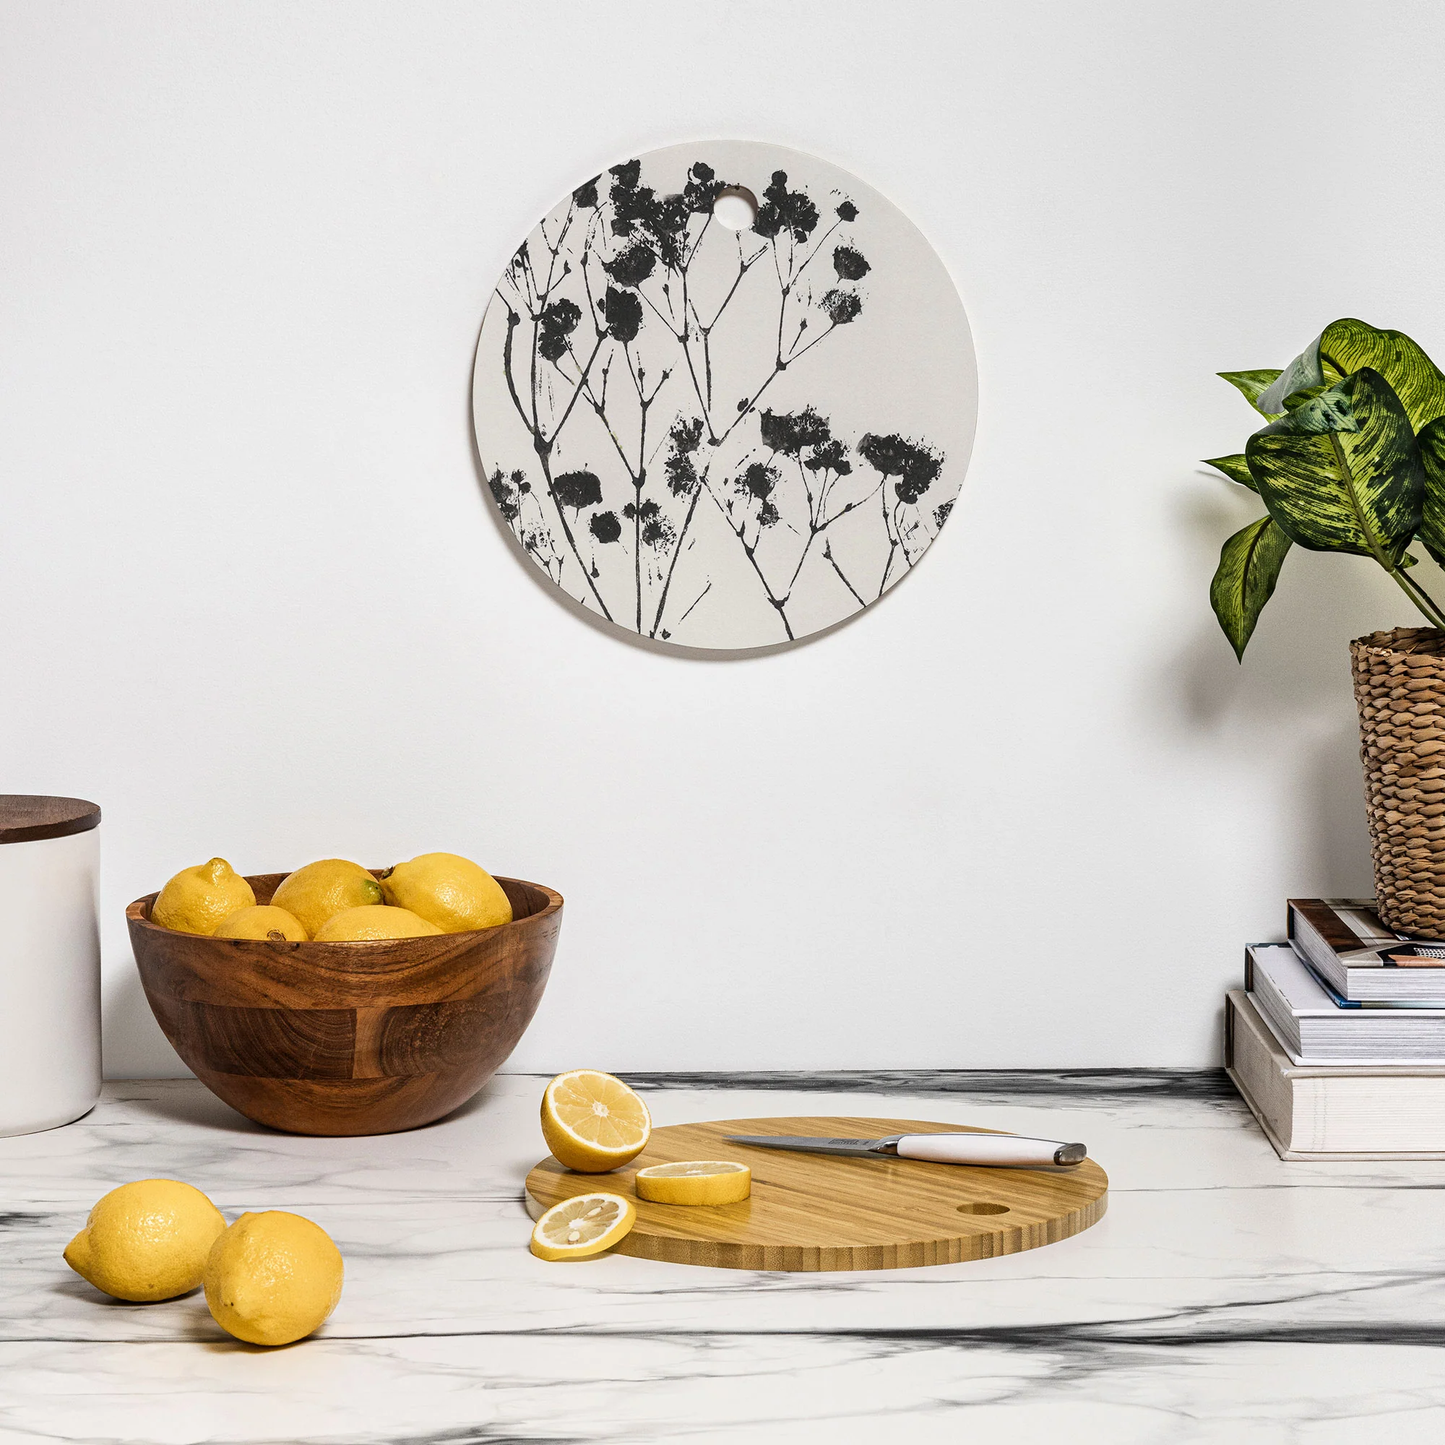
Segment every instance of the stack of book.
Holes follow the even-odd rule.
[[[1251,945],[1246,951],[1246,989],[1226,995],[1225,1060],[1229,1074],[1281,1157],[1288,1159],[1338,1158],[1445,1158],[1445,942],[1409,938],[1384,927],[1369,900],[1289,900],[1288,942]]]

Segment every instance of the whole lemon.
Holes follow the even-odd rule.
[[[407,938],[442,934],[440,928],[406,909],[384,905],[370,905],[346,910],[333,916],[316,933],[314,942],[344,942]]]
[[[244,1212],[212,1245],[204,1270],[205,1301],[218,1324],[234,1337],[253,1344],[273,1346],[289,1344],[314,1332],[335,1309],[342,1291],[344,1268],[341,1254],[327,1233],[316,1223],[287,1211]]]
[[[185,1183],[166,1179],[147,1179],[126,1184],[107,1193],[92,1207],[85,1227],[68,1243],[63,1256],[68,1265],[95,1287],[119,1299],[138,1302],[165,1300],[188,1292],[201,1283],[210,1249],[226,1227],[225,1220],[204,1193]]]
[[[158,895],[150,913],[151,921],[169,929],[198,934],[210,934],[220,922],[238,909],[255,903],[255,896],[250,884],[235,872],[226,860],[216,857],[201,865],[183,870],[172,877]]]
[[[461,856],[448,853],[428,853],[392,867],[380,879],[388,902],[407,909],[437,925],[443,933],[452,933],[493,927],[512,921],[513,913],[509,899],[495,879],[477,864]]]
[[[374,876],[359,865],[343,859],[327,859],[308,864],[287,876],[276,890],[271,901],[274,906],[286,909],[297,918],[310,937],[315,938],[326,921],[344,910],[383,903],[382,889]]]
[[[226,917],[214,930],[213,936],[232,939],[282,941],[306,941],[308,936],[300,921],[286,909],[272,905],[251,905],[240,909]]]

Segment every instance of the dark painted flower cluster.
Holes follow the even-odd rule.
[[[834,194],[825,205],[776,169],[760,194],[750,229],[729,234],[713,214],[723,193],[750,194],[700,159],[690,166],[681,190],[665,194],[644,183],[643,165],[635,158],[577,187],[566,210],[517,251],[497,292],[507,310],[501,360],[509,395],[536,457],[535,488],[526,469],[493,470],[488,483],[499,512],[528,552],[559,583],[606,616],[650,636],[669,638],[713,586],[692,576],[685,596],[672,585],[705,514],[730,530],[784,637],[794,636],[790,611],[806,588],[846,588],[843,612],[877,598],[921,554],[948,516],[950,500],[925,513],[919,506],[938,482],[946,458],[923,439],[870,431],[850,434],[812,404],[786,410],[767,404],[766,394],[833,333],[863,316],[871,265],[851,233],[860,212],[852,199]],[[726,375],[717,345],[726,315],[745,286],[773,286],[777,335],[753,377]],[[849,516],[877,533],[873,548],[835,545]],[[724,280],[704,300],[698,261],[705,244]]]

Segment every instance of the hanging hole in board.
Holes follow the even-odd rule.
[[[1009,1212],[1009,1207],[994,1202],[973,1201],[957,1206],[957,1211],[964,1214],[977,1215],[996,1215]]]
[[[757,216],[758,204],[755,195],[746,187],[726,187],[715,196],[712,213],[715,220],[729,230],[742,231],[750,228]]]

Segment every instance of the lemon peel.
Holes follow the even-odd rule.
[[[211,1246],[226,1228],[226,1220],[203,1192],[184,1182],[167,1179],[145,1179],[122,1185],[104,1195],[91,1209],[85,1226],[70,1242],[62,1254],[67,1264],[89,1283],[115,1298],[136,1302],[160,1301],[187,1293],[200,1285]]]
[[[209,935],[227,917],[238,909],[255,904],[255,893],[246,879],[237,874],[225,859],[216,856],[205,863],[176,873],[162,888],[150,910],[150,921],[171,930]]]
[[[544,1138],[554,1157],[568,1169],[592,1173],[609,1171],[630,1162],[646,1147],[653,1126],[647,1106],[636,1093],[616,1077],[596,1070],[580,1069],[560,1074],[550,1081],[541,1100],[541,1124]]]
[[[634,1178],[634,1186],[639,1199],[657,1203],[691,1206],[714,1206],[738,1202],[749,1197],[751,1190],[751,1169],[737,1161],[681,1161],[656,1165],[638,1170]]]
[[[212,1245],[204,1269],[205,1300],[216,1322],[232,1336],[252,1344],[276,1346],[292,1343],[314,1332],[334,1310],[341,1296],[345,1267],[339,1250],[324,1229],[310,1220],[283,1210],[243,1213]]]
[[[591,1257],[613,1247],[631,1231],[636,1219],[636,1210],[631,1201],[617,1194],[598,1192],[579,1195],[551,1207],[537,1221],[530,1240],[530,1251],[538,1257],[550,1261]]]
[[[385,870],[380,879],[388,903],[408,909],[438,926],[443,933],[455,933],[499,926],[512,921],[513,909],[505,892],[489,873],[471,860],[451,853],[428,853]]]

